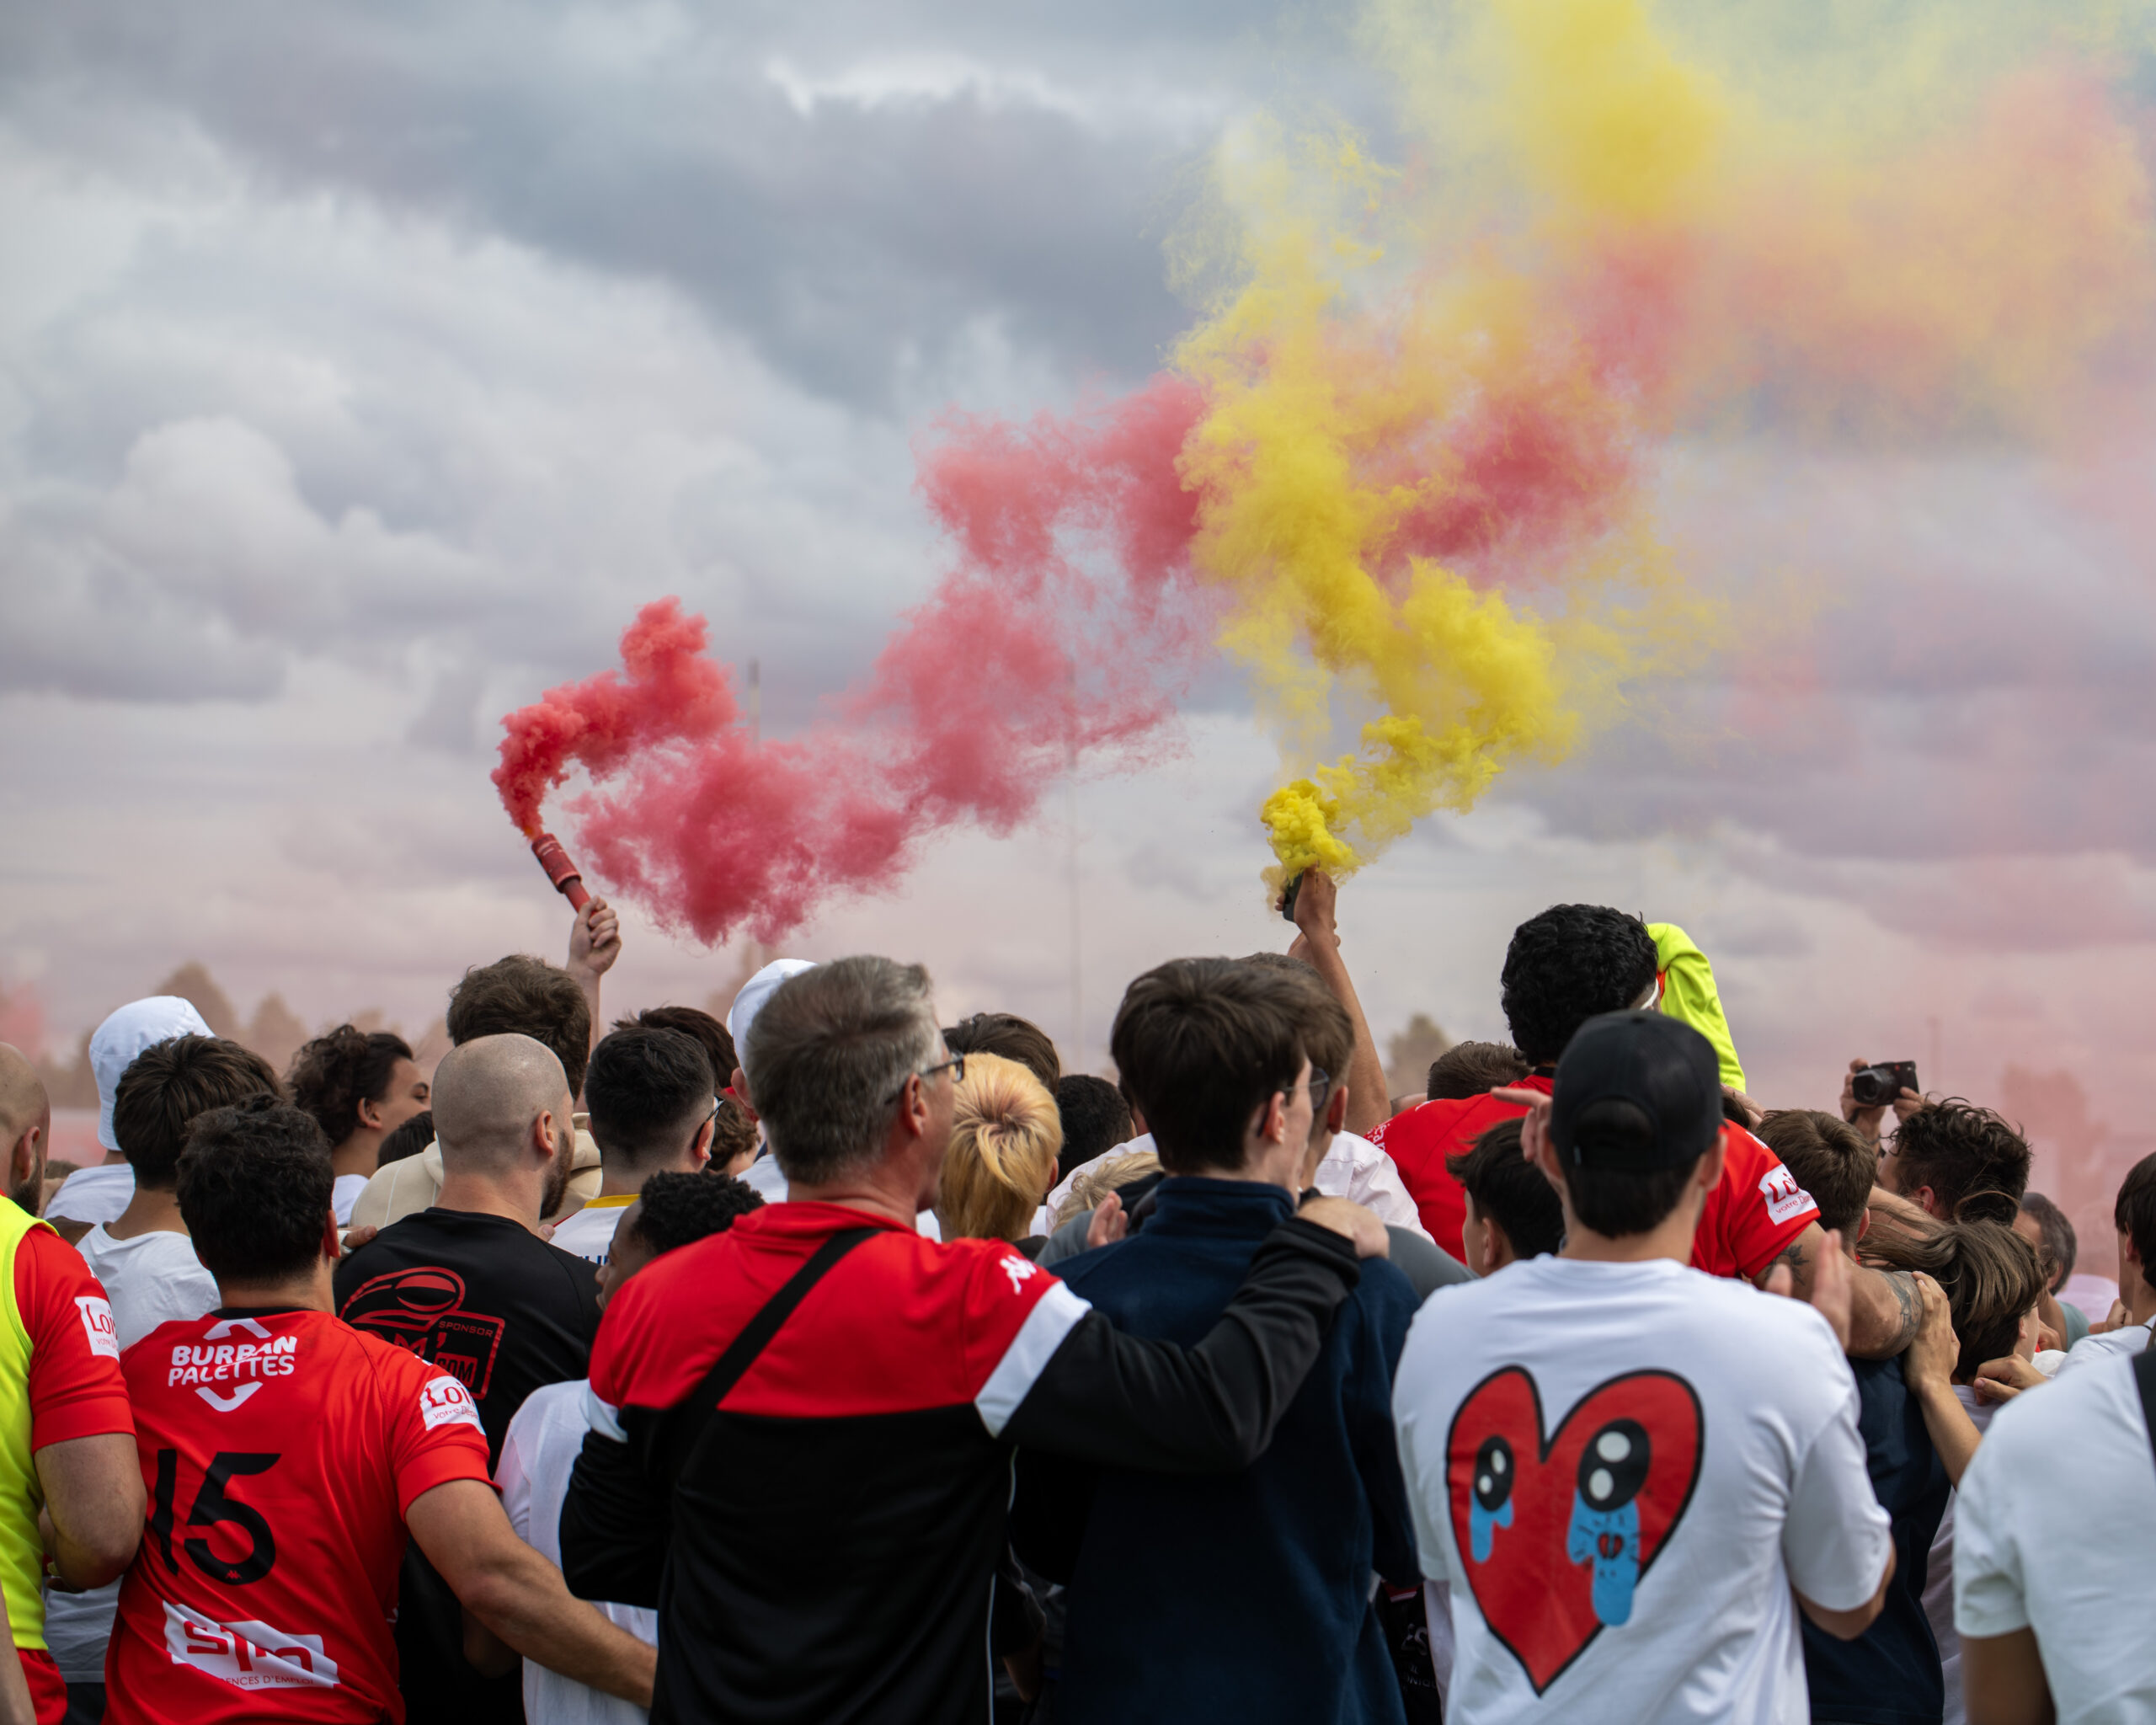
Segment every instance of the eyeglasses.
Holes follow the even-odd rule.
[[[1326,1071],[1313,1066],[1310,1072],[1309,1086],[1313,1115],[1321,1113],[1325,1108],[1332,1080]]]
[[[953,1085],[964,1081],[965,1058],[962,1053],[920,1071],[915,1075],[924,1082],[942,1071],[952,1070]],[[905,1093],[905,1085],[887,1100],[895,1103]]]
[[[1313,1114],[1316,1114],[1323,1110],[1332,1079],[1324,1070],[1311,1066],[1309,1080],[1309,1090]],[[1294,1086],[1283,1087],[1278,1093],[1284,1097],[1292,1096]]]

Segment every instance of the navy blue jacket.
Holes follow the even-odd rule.
[[[1365,1262],[1356,1292],[1337,1311],[1324,1350],[1261,1460],[1241,1474],[1197,1477],[1082,1470],[1024,1452],[1012,1531],[1022,1557],[1051,1579],[1068,1579],[1067,1626],[1054,1710],[1059,1725],[1186,1725],[1198,1718],[1301,1725],[1405,1725],[1398,1682],[1370,1600],[1373,1571],[1406,1586],[1420,1577],[1390,1415],[1391,1377],[1418,1304],[1405,1276],[1382,1260]],[[1246,1182],[1177,1178],[1163,1182],[1142,1232],[1058,1266],[1058,1274],[1122,1331],[1188,1344],[1202,1338],[1231,1300],[1261,1243],[1294,1207],[1282,1188]]]
[[[1800,1616],[1812,1717],[1845,1725],[1937,1725],[1943,1715],[1944,1685],[1940,1653],[1922,1602],[1929,1556],[1951,1489],[1945,1468],[1931,1442],[1920,1406],[1907,1390],[1899,1357],[1884,1360],[1850,1359],[1860,1399],[1859,1429],[1866,1445],[1868,1470],[1880,1504],[1890,1514],[1897,1567],[1878,1619],[1855,1641],[1840,1642]]]

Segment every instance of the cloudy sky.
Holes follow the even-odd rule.
[[[244,1008],[274,987],[312,1022],[371,1006],[416,1029],[467,964],[563,944],[564,920],[487,785],[498,716],[554,682],[600,669],[638,603],[671,592],[709,617],[719,658],[761,662],[767,733],[800,727],[869,662],[890,622],[945,567],[913,486],[912,442],[943,407],[1024,413],[1141,381],[1190,317],[1166,287],[1160,247],[1208,144],[1233,118],[1283,98],[1362,111],[1370,97],[1332,16],[1209,3],[993,8],[918,3],[171,7],[115,1],[0,11],[0,591],[2,989],[34,988],[60,1044],[188,958],[205,960]],[[1662,481],[1669,526],[1694,572],[1735,606],[1734,638],[1698,681],[1646,692],[1634,718],[1562,770],[1513,778],[1472,818],[1436,820],[1348,889],[1348,947],[1380,1039],[1422,1009],[1458,1035],[1502,1033],[1493,980],[1511,927],[1557,899],[1604,900],[1685,924],[1714,957],[1757,1090],[1774,1102],[1829,1103],[1849,1055],[1918,1059],[1928,1082],[1995,1099],[2007,1064],[2073,1073],[2115,1135],[2141,1134],[2156,1074],[2143,1029],[2156,1004],[2148,447],[2128,439],[2061,456],[1989,448],[1918,457],[1758,443],[1673,450]],[[1279,763],[1225,674],[1152,772],[1055,791],[1038,825],[1006,841],[957,834],[883,896],[835,908],[795,943],[811,956],[874,947],[929,962],[947,1010],[1018,1009],[1097,1065],[1121,983],[1159,956],[1272,943],[1254,812]],[[667,939],[633,914],[614,1003],[703,999],[740,960]]]

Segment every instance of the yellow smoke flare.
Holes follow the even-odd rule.
[[[1180,477],[1199,502],[1193,567],[1225,597],[1224,645],[1252,668],[1261,714],[1280,736],[1290,772],[1262,808],[1283,877],[1314,864],[1351,873],[1436,809],[1466,810],[1512,765],[1556,762],[1660,681],[1697,665],[1721,628],[1718,603],[1684,584],[1652,521],[1653,459],[1672,436],[1755,428],[1887,438],[2068,435],[2075,402],[2148,359],[2156,295],[2149,188],[2132,126],[2109,106],[2104,55],[2147,35],[2148,0],[2052,25],[2040,9],[1917,0],[1874,27],[1780,0],[1670,0],[1688,29],[1673,35],[1644,0],[1374,0],[1362,28],[1398,77],[1408,164],[1386,168],[1345,131],[1292,138],[1268,122],[1241,127],[1217,153],[1214,199],[1182,237],[1182,279],[1227,264],[1233,283],[1175,352],[1176,368],[1204,385],[1209,409],[1182,448]]]

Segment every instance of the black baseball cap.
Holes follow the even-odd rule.
[[[1550,1141],[1568,1165],[1595,1170],[1645,1172],[1693,1162],[1716,1143],[1723,1121],[1718,1059],[1706,1037],[1686,1023],[1652,1011],[1626,1011],[1592,1017],[1574,1034],[1556,1070],[1550,1125]]]

